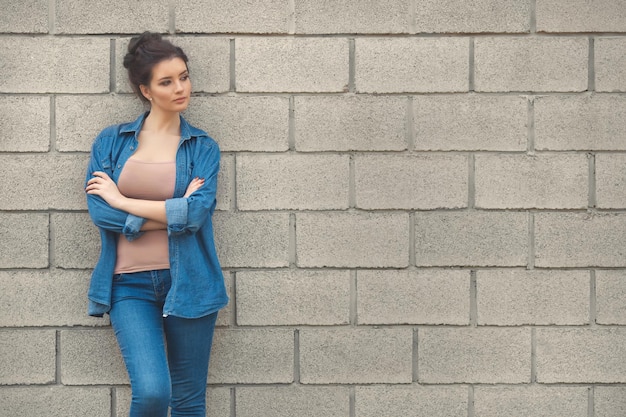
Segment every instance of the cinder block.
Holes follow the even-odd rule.
[[[209,387],[207,390],[206,397],[207,415],[214,417],[230,417],[230,388],[224,387]],[[131,391],[129,387],[114,387],[116,403],[115,416],[117,417],[128,417],[131,401]]]
[[[210,37],[212,38],[174,36],[169,36],[164,38],[181,47],[189,59],[188,63],[192,86],[192,92],[202,92],[217,93],[230,91],[230,40],[226,38]],[[132,89],[128,79],[128,72],[123,66],[123,58],[127,54],[130,37],[116,39],[115,47],[116,92],[131,93]],[[195,98],[192,98],[190,107],[193,107]]]
[[[0,93],[103,93],[109,90],[109,40],[104,38],[42,37],[16,37],[5,38],[4,47],[0,49],[0,60],[3,64],[3,75],[0,81]]]
[[[504,383],[513,384],[530,382],[531,370],[531,330],[522,328],[453,328],[434,327],[418,329],[418,379],[420,383],[436,384],[451,383],[484,383],[489,384]]]
[[[626,229],[625,216],[621,214],[553,213],[536,213],[535,218],[535,265],[539,267],[581,267],[586,266],[613,267],[626,266]]]
[[[339,383],[356,384],[379,383],[410,383],[412,379],[412,343],[413,331],[409,328],[345,328],[315,329],[304,328],[300,330],[300,362],[301,382],[305,384],[330,384]]]
[[[552,91],[577,92],[587,90],[588,80],[588,38],[556,37],[480,37],[475,39],[475,90],[488,92],[529,91],[547,92]]]
[[[236,389],[236,413],[238,417],[290,417],[294,416],[307,417],[349,417],[349,392],[347,387],[324,387],[302,386],[282,386],[280,387],[242,387]]]
[[[285,0],[267,0],[260,4],[244,0],[233,0],[226,2],[215,0],[182,0],[175,3],[176,32],[210,33],[286,33],[288,29],[289,15],[289,2]]]
[[[137,97],[129,95],[67,96],[60,95],[56,97],[55,103],[56,133],[56,149],[63,152],[89,152],[93,141],[102,129],[110,125],[134,121],[145,109]]]
[[[288,97],[238,96],[220,96],[218,97],[200,97],[194,98],[185,115],[189,122],[207,131],[219,144],[222,151],[251,151],[276,152],[287,151],[289,147],[289,101]]]
[[[56,267],[65,268],[93,268],[98,260],[100,249],[100,237],[96,227],[87,213],[52,213],[51,219],[54,255],[53,256],[53,262]]]
[[[0,268],[46,268],[49,264],[49,221],[48,214],[42,213],[0,213],[0,264]],[[0,191],[0,195],[4,194]],[[24,233],[27,229],[28,233]]]
[[[280,270],[278,271],[245,271],[237,272],[236,282],[237,320],[237,325],[332,325],[349,323],[350,297],[350,275],[348,271],[329,270],[325,271]]]
[[[289,209],[304,210],[347,209],[349,205],[350,160],[348,155],[265,154],[249,155],[237,155],[237,207],[241,210],[273,210]]]
[[[527,147],[527,132],[528,110],[527,98],[522,96],[469,95],[422,95],[413,97],[413,120],[416,150],[441,150],[445,151],[456,150],[518,151],[525,151]]]
[[[528,217],[526,213],[512,212],[496,212],[466,211],[464,212],[418,212],[415,216],[415,237],[416,265],[421,266],[523,266],[527,265],[528,249]]]
[[[468,397],[467,388],[462,386],[422,386],[418,385],[404,386],[388,386],[356,386],[355,391],[355,417],[409,416],[448,417],[466,417],[468,412]]]
[[[477,272],[477,313],[479,325],[515,326],[522,325],[581,325],[589,323],[590,281],[589,271],[525,270],[505,269],[507,270],[481,270]]]
[[[115,0],[104,2],[91,2],[87,0],[79,0],[71,2],[57,2],[55,9],[55,31],[62,34],[71,33],[135,33],[144,31],[167,32],[169,24],[168,0],[156,0],[152,1],[142,0],[130,3],[123,0]],[[138,22],[141,22],[141,29],[138,28]]]
[[[246,213],[218,212],[213,217],[213,223],[215,231],[216,246],[222,267],[285,267],[289,265],[289,213]]]
[[[113,332],[110,328],[100,329],[61,330],[60,346],[61,366],[61,381],[64,385],[129,384],[128,375]]]
[[[468,2],[461,0],[428,0],[415,3],[416,27],[416,32],[435,33],[483,33],[488,32],[509,33],[530,32],[530,16],[531,4],[530,0],[483,0]]]
[[[623,133],[626,128],[626,97],[617,95],[596,94],[598,95],[548,96],[535,98],[535,149],[540,150],[626,150],[626,143],[623,139]]]
[[[21,330],[6,329],[0,331],[0,385],[39,384],[49,384],[55,382],[55,330]]]
[[[626,32],[626,9],[622,0],[596,0],[592,2],[585,0],[536,0],[536,26],[538,32]]]
[[[406,213],[377,213],[345,212],[343,213],[296,213],[296,228],[297,262],[299,267],[408,267],[409,237],[409,219]]]
[[[221,153],[220,168],[218,175],[218,184],[216,198],[217,199],[216,210],[221,210],[225,211],[230,209],[234,196],[231,190],[235,188],[230,185],[235,181],[234,175],[235,171],[235,155],[230,155]]]
[[[208,381],[213,384],[238,383],[246,384],[267,383],[291,383],[294,379],[294,334],[292,329],[216,329],[212,349]]]
[[[474,388],[474,404],[476,416],[485,417],[499,417],[506,416],[529,417],[539,416],[546,417],[560,417],[565,415],[573,417],[587,417],[588,399],[588,387],[557,387],[533,385],[529,386],[507,387],[492,387],[480,386]]]
[[[595,75],[595,83],[596,91],[609,92],[626,92],[626,52],[626,38],[621,37],[619,38],[597,38],[594,43]]]
[[[359,324],[434,324],[469,325],[470,299],[470,276],[469,271],[427,269],[429,270],[405,271],[393,270],[381,271],[365,270],[357,272],[357,315]]]
[[[445,38],[359,38],[355,40],[355,84],[358,92],[384,93],[415,92],[467,92],[469,87],[469,38],[443,37]]]
[[[95,417],[111,417],[111,407],[110,390],[106,387],[77,387],[47,386],[45,387],[16,387],[8,389],[0,389],[0,401],[3,415],[17,417],[82,417],[86,416]]]
[[[399,151],[407,149],[406,115],[408,102],[405,97],[357,95],[343,96],[300,96],[295,98],[295,148],[300,152],[361,150],[366,151]]]
[[[18,2],[11,2],[4,5],[3,12],[0,18],[0,32],[7,33],[48,33],[48,12],[49,2],[46,0],[26,0]]]
[[[622,417],[626,412],[626,388],[621,386],[594,386],[594,408],[597,416],[610,417]]]
[[[626,208],[626,196],[623,191],[626,186],[626,155],[617,153],[613,154],[598,153],[595,158],[596,192],[596,204],[598,208]]]
[[[295,33],[309,33],[313,34],[336,33],[408,33],[410,24],[409,11],[411,2],[407,0],[388,0],[381,2],[346,1],[340,2],[329,0],[314,2],[303,0],[295,0]]]
[[[626,328],[571,328],[567,329],[551,328],[536,328],[537,383],[626,383],[626,363],[623,359],[626,355]]]
[[[96,318],[87,316],[87,291],[89,283],[90,271],[53,270],[51,271],[0,271],[0,326],[12,327],[23,326],[51,326],[98,325],[102,326],[108,324],[108,318]]]
[[[600,324],[626,324],[626,305],[623,301],[626,296],[626,271],[620,270],[598,270],[596,273],[596,321]]]
[[[48,152],[50,145],[50,101],[49,97],[33,96],[7,96],[0,96],[0,124],[2,128],[0,132],[0,152]]]
[[[241,92],[345,92],[348,88],[349,70],[348,66],[349,56],[348,40],[341,38],[239,38],[235,40],[236,70],[236,91]]]
[[[0,176],[4,179],[0,184],[0,210],[45,210],[49,209],[68,210],[86,210],[86,199],[83,187],[88,159],[88,155],[64,155],[30,154],[17,155],[13,154],[2,154],[0,158]]]
[[[588,161],[585,154],[553,154],[526,156],[528,155],[510,155],[482,154],[475,156],[475,207],[500,209],[513,208],[568,209],[586,208],[588,204]]]
[[[462,208],[468,206],[468,159],[466,155],[360,155],[355,157],[355,173],[356,207],[363,209],[421,209],[425,210],[441,208]]]

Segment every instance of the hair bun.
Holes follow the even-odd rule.
[[[132,37],[128,45],[128,52],[125,56],[123,62],[124,67],[127,68],[131,65],[137,55],[142,51],[151,43],[158,42],[162,42],[162,36],[158,33],[154,33],[146,31],[139,36]]]

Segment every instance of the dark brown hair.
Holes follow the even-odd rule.
[[[129,80],[134,91],[142,101],[148,102],[141,92],[139,85],[149,86],[152,76],[152,70],[155,65],[162,61],[174,58],[181,58],[187,66],[188,58],[181,48],[174,45],[167,40],[162,39],[162,36],[158,33],[145,32],[139,36],[131,38],[128,48],[128,52],[124,58],[123,65],[128,71]]]

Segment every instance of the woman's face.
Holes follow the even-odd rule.
[[[191,83],[187,67],[185,63],[181,58],[176,57],[171,59],[162,61],[154,66],[152,72],[152,78],[149,86],[140,85],[140,88],[144,96],[149,99],[152,109],[158,108],[163,111],[170,112],[179,112],[184,111],[187,107],[189,102],[191,91]]]

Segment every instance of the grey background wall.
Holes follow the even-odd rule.
[[[0,414],[9,417],[126,416],[131,390],[108,320],[87,318],[85,292],[99,250],[97,234],[88,217],[82,185],[91,140],[106,125],[132,120],[143,109],[127,85],[121,60],[130,36],[148,29],[166,34],[189,53],[195,94],[186,118],[215,137],[223,153],[215,234],[231,297],[230,306],[220,313],[209,377],[209,415],[217,417],[298,416],[380,417],[385,416],[472,417],[521,416],[622,417],[626,415],[626,79],[626,0],[419,0],[351,1],[72,0],[0,0]]]

